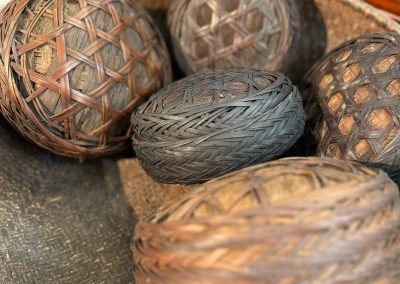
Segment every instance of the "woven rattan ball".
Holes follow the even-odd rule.
[[[69,156],[97,156],[119,152],[128,146],[131,131],[130,124],[130,114],[145,98],[170,81],[171,75],[169,57],[164,43],[146,12],[133,1],[123,0],[65,1],[22,0],[14,1],[6,7],[1,16],[0,25],[1,52],[2,64],[0,71],[1,92],[0,97],[1,111],[11,124],[26,137],[37,144],[58,154]]]
[[[319,144],[318,149],[318,155],[336,158],[362,161],[374,166],[381,167],[389,172],[395,180],[399,180],[400,162],[400,39],[399,34],[381,33],[363,36],[345,43],[334,50],[319,62],[312,70],[308,79],[312,86],[313,98],[318,104],[310,104],[310,108],[319,105],[319,109],[308,109],[309,113],[314,113],[311,118],[311,126]]]
[[[176,57],[180,66],[186,74],[207,70],[219,69],[231,67],[253,67],[261,70],[286,72],[294,58],[294,50],[299,36],[299,17],[297,4],[291,0],[174,0],[169,10],[168,21]]]
[[[167,183],[200,183],[251,164],[267,161],[281,155],[292,146],[301,135],[304,127],[304,113],[300,96],[298,90],[285,75],[277,73],[269,73],[251,69],[235,68],[194,75],[169,85],[154,95],[132,115],[133,131],[133,147],[146,172],[156,180]]]
[[[326,158],[290,158],[250,167],[207,183],[186,195],[178,202],[161,210],[152,217],[137,224],[131,249],[133,253],[135,270],[138,283],[260,283],[294,284],[300,283],[400,283],[399,261],[400,257],[400,201],[397,187],[383,171],[371,169],[354,162],[333,160]]]

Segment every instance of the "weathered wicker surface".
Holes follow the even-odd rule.
[[[270,71],[286,71],[293,59],[294,46],[298,40],[299,18],[296,2],[291,0],[270,1],[242,0],[200,0],[196,1],[188,0],[174,0],[170,8],[168,18],[171,35],[177,60],[186,74],[207,70],[220,69],[230,67],[250,67]]]
[[[146,97],[170,81],[171,74],[169,59],[165,45],[145,11],[132,1],[124,0],[47,1],[39,0],[15,0],[1,14],[0,27],[1,55],[4,66],[0,66],[1,93],[0,98],[1,111],[11,124],[30,140],[43,147],[59,154],[70,156],[96,156],[118,152],[126,148],[131,133],[129,120],[130,114]]]
[[[142,168],[137,158],[133,159],[122,159],[118,161],[118,163],[120,182],[123,187],[125,195],[129,203],[133,208],[135,217],[140,221],[167,203],[177,201],[186,193],[192,190],[196,186],[192,186],[177,184],[165,184],[154,181]]]
[[[81,164],[73,160],[52,155],[25,141],[1,119],[0,124],[0,284],[53,283],[134,283],[131,254],[129,248],[134,222],[131,209],[124,195],[116,161],[112,160],[91,160]]]
[[[158,181],[169,183],[199,183],[249,165],[269,160],[282,154],[291,147],[302,133],[304,126],[304,117],[301,99],[297,89],[283,74],[238,68],[195,75],[174,83],[156,93],[132,115],[133,131],[133,146],[136,154],[148,174]]]
[[[386,170],[397,180],[400,173],[400,108],[400,36],[393,33],[368,34],[362,37],[345,43],[326,56],[313,68],[308,79],[313,89],[311,96],[315,97],[316,104],[312,102],[307,108],[311,120],[310,125],[314,130],[314,134],[319,145],[317,154],[340,159],[357,160],[381,167]],[[315,99],[310,96],[310,101]]]
[[[367,168],[356,163],[318,158],[295,158],[276,161],[248,168],[202,185],[196,190],[186,195],[178,202],[158,212],[155,216],[137,224],[131,248],[134,256],[136,278],[139,283],[240,283],[286,283],[400,283],[399,261],[400,257],[400,201],[397,187],[384,172]]]

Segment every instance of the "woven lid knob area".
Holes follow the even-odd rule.
[[[309,100],[315,100],[317,104],[310,103],[306,108],[308,113],[313,113],[310,118],[314,134],[319,144],[318,149],[318,155],[342,159],[358,160],[387,170],[397,182],[400,177],[400,143],[400,35],[392,33],[377,33],[363,36],[345,43],[334,50],[314,66],[307,81],[311,84],[313,91]],[[315,110],[317,106],[321,110]]]
[[[146,172],[156,180],[167,183],[200,183],[251,164],[263,162],[281,155],[289,149],[302,134],[304,126],[304,113],[299,92],[289,79],[282,74],[239,68],[235,68],[194,75],[173,83],[162,89],[132,114],[133,134],[133,145],[135,152]]]
[[[299,14],[297,4],[291,0],[190,0],[174,0],[170,8],[168,18],[169,26],[176,57],[179,64],[186,74],[195,73],[200,71],[236,67],[251,67],[263,70],[285,72],[290,68],[290,64],[294,59],[293,49],[299,40]]]
[[[368,168],[353,162],[319,158],[290,158],[255,166],[228,175],[200,186],[177,202],[136,225],[135,234],[131,247],[133,253],[136,278],[139,283],[242,283],[275,283],[279,284],[310,283],[400,283],[399,261],[400,257],[400,202],[398,188],[383,171]]]
[[[67,156],[97,156],[119,152],[127,147],[131,131],[129,118],[131,113],[144,99],[171,80],[171,71],[168,53],[164,42],[146,12],[133,1],[123,0],[74,0],[70,1],[58,0],[18,0],[9,4],[0,16],[1,59],[0,74],[1,92],[0,99],[1,111],[8,121],[26,137],[37,144],[56,153]]]

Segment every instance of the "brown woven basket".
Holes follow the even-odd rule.
[[[1,93],[0,98],[1,111],[8,121],[27,138],[37,144],[56,153],[67,156],[97,156],[119,152],[127,147],[130,135],[129,117],[131,112],[149,95],[170,81],[171,75],[169,57],[164,43],[146,12],[132,1],[124,0],[84,1],[73,1],[15,0],[8,5],[0,16],[1,63],[0,68]]]
[[[316,64],[312,70],[307,80],[312,86],[313,91],[309,93],[311,103],[305,103],[309,118],[309,126],[313,131],[318,143],[318,155],[333,157],[339,159],[347,159],[365,162],[372,166],[378,166],[389,172],[397,182],[400,177],[400,148],[398,144],[400,140],[400,79],[400,35],[393,33],[374,33],[347,42],[335,49]]]
[[[397,187],[384,172],[367,168],[356,163],[318,158],[291,158],[251,167],[207,183],[185,196],[178,202],[160,211],[154,216],[137,225],[131,248],[134,256],[136,278],[139,283],[242,283],[286,283],[400,283],[399,261],[400,257],[400,201]]]
[[[298,41],[299,17],[296,2],[291,0],[270,1],[242,0],[174,0],[171,6],[168,17],[169,25],[176,58],[186,74],[196,73],[202,71],[234,67],[250,67],[268,71],[287,71],[294,56],[294,47]]]
[[[360,0],[304,0],[295,2],[299,10],[301,24],[300,28],[297,32],[301,39],[293,51],[296,55],[290,69],[285,73],[296,83],[300,82],[305,72],[322,56],[328,51],[345,41],[366,33],[374,32],[391,31],[400,33],[400,25],[383,13],[370,5]]]

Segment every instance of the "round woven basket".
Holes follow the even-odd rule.
[[[398,262],[400,255],[400,201],[397,187],[384,172],[368,168],[356,163],[318,158],[296,158],[277,161],[251,167],[204,184],[185,196],[178,202],[161,210],[150,218],[137,224],[132,246],[137,283],[279,283],[399,283],[400,277]]]
[[[154,95],[132,115],[133,133],[133,147],[146,172],[156,180],[167,183],[181,183],[185,184],[200,183],[251,164],[263,162],[279,156],[289,149],[302,134],[304,126],[304,116],[301,99],[297,88],[282,74],[239,68],[210,72],[192,76],[169,85]]]
[[[272,1],[238,0],[174,0],[170,8],[168,18],[169,26],[176,59],[186,74],[196,73],[203,71],[235,67],[249,67],[269,71],[280,71],[285,73],[291,68],[290,64],[294,58],[294,49],[299,38],[298,30],[300,25],[297,5],[295,1],[289,0]]]
[[[37,144],[58,154],[69,156],[92,157],[120,152],[127,147],[131,131],[129,119],[131,113],[145,98],[170,81],[171,73],[168,53],[164,42],[146,12],[133,1],[121,0],[91,1],[75,1],[14,0],[6,7],[0,16],[0,33],[1,49],[0,82],[1,86],[0,105],[2,113],[13,126],[27,138]]]
[[[377,33],[365,35],[347,42],[335,49],[323,58],[313,67],[307,80],[312,87],[309,97],[310,103],[305,103],[310,122],[308,127],[312,128],[318,144],[317,154],[340,159],[346,159],[362,161],[372,166],[378,166],[389,172],[395,180],[399,181],[400,165],[399,145],[400,137],[400,110],[398,106],[400,102],[400,35],[393,33]]]

